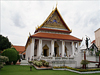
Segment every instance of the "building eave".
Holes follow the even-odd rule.
[[[62,30],[54,29],[44,28],[40,28],[36,30],[35,33],[39,31],[40,30],[52,31],[59,32],[70,33],[72,32],[66,30]]]
[[[70,35],[58,34],[48,33],[44,33],[40,32],[42,33],[37,33],[31,36],[31,38],[39,38],[52,39],[65,40],[67,40],[70,41],[68,40],[73,41],[80,41],[81,43],[82,40]]]

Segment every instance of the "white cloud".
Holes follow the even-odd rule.
[[[5,36],[8,36],[12,44],[19,45],[25,45],[27,40],[27,38],[29,34],[29,31],[32,34],[34,34],[35,28],[37,25],[41,25],[47,17],[48,17],[52,10],[53,6],[55,7],[56,5],[56,1],[1,1],[1,34]],[[81,38],[87,35],[91,38],[91,40],[95,39],[94,36],[94,31],[100,27],[100,14],[99,16],[100,10],[100,2],[99,0],[97,1],[58,1],[58,9],[62,16],[65,22],[66,22],[70,29],[72,29],[72,34],[70,35],[73,35],[79,38]]]

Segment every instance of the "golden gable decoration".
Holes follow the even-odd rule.
[[[67,30],[67,31],[72,32],[64,21],[57,8],[57,6],[50,14],[45,21],[44,21],[42,25],[41,25],[37,28],[36,29],[36,30],[40,28],[55,28]]]

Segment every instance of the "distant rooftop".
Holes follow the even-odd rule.
[[[22,54],[25,50],[25,46],[19,46],[13,45],[13,47],[20,53],[18,54]]]

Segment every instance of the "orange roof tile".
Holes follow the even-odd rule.
[[[19,53],[20,54],[25,51],[25,47],[23,46],[17,46],[13,45],[13,46]]]
[[[44,28],[40,28],[36,30],[35,33],[39,31],[37,30],[46,30],[51,31],[60,32],[71,33],[70,31],[64,30],[60,30],[54,29]]]
[[[41,38],[54,39],[65,40],[78,41],[82,41],[82,40],[70,35],[60,34],[47,33],[44,33],[40,32],[42,33],[37,33],[31,36],[32,37],[37,38]]]

